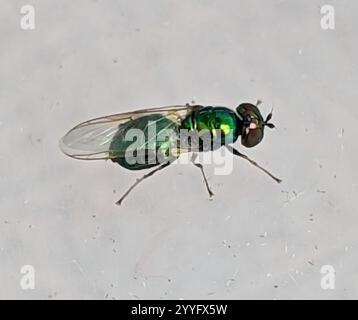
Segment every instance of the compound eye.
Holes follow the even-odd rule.
[[[257,120],[253,120],[246,125],[244,125],[244,126],[242,134],[241,142],[245,147],[250,148],[255,146],[259,143],[260,143],[263,137],[263,128],[259,126]]]
[[[241,118],[242,119],[251,121],[251,119],[255,118],[259,121],[262,121],[263,123],[263,119],[261,114],[259,110],[255,105],[248,103],[242,103],[244,104],[240,104],[236,109],[236,110],[238,114]]]
[[[239,105],[236,109],[237,113],[243,122],[243,128],[241,140],[242,145],[249,148],[255,146],[260,143],[263,137],[263,133],[264,121],[258,107],[250,103],[244,103]]]

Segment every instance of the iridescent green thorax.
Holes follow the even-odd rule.
[[[240,133],[240,121],[236,115],[233,111],[225,107],[213,107],[209,106],[207,107],[203,107],[195,110],[190,114],[182,121],[180,129],[194,130],[200,133],[202,131],[209,131],[213,140],[213,144],[221,146],[222,145],[234,142],[236,141]]]

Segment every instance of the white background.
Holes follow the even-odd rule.
[[[357,207],[357,101],[357,4],[355,0],[330,1],[336,10],[336,29],[325,31],[320,27],[322,1],[266,1],[239,0],[158,1],[70,0],[25,1],[1,0],[0,31],[0,298],[41,299],[195,299],[235,299],[239,298],[274,299],[358,298]],[[277,130],[266,130],[265,138],[259,147],[244,151],[284,180],[280,186],[242,160],[236,158],[232,175],[216,176],[212,165],[205,168],[215,195],[214,201],[209,201],[199,170],[191,165],[171,166],[144,183],[119,208],[113,204],[141,172],[130,172],[110,162],[75,161],[64,156],[58,148],[58,139],[76,124],[94,117],[149,107],[185,103],[192,101],[205,105],[224,105],[233,108],[243,101],[255,103],[258,98],[264,101],[261,107],[264,116],[274,107],[273,121]],[[36,11],[36,30],[22,30],[20,8],[26,4],[32,4]],[[20,288],[21,266],[33,265],[36,273],[36,290],[24,290]],[[336,270],[336,290],[322,290],[320,268],[328,263]]]

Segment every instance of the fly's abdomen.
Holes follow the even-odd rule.
[[[173,152],[177,145],[178,137],[178,125],[169,119],[161,115],[147,115],[127,122],[119,125],[118,130],[113,139],[110,148],[113,161],[126,168],[132,170],[139,170],[153,167],[174,157]]]
[[[237,117],[233,111],[224,107],[204,107],[195,111],[190,115],[187,116],[182,122],[181,128],[198,133],[199,137],[199,147],[200,151],[214,150],[223,145],[233,142],[237,139]]]

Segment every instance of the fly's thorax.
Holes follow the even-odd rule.
[[[237,129],[238,123],[238,119],[235,113],[231,110],[225,107],[203,107],[189,115],[182,121],[180,129],[180,135],[182,141],[183,132],[188,131],[189,135],[197,135],[196,142],[200,144],[199,151],[204,151],[213,150],[223,145],[237,141],[239,131]]]

